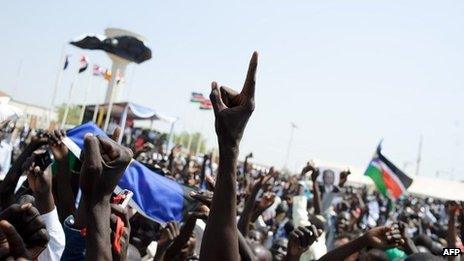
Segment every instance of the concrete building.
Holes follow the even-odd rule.
[[[32,128],[48,129],[50,125],[56,123],[58,118],[57,112],[54,109],[51,113],[49,118],[48,116],[49,112],[49,108],[37,105],[16,100],[12,97],[5,93],[0,90],[0,97],[6,97],[10,98],[9,104],[18,108],[22,110],[23,114],[21,118],[17,121],[20,126],[27,124]]]

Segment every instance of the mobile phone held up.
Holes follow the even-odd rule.
[[[44,171],[52,162],[53,161],[51,155],[49,151],[45,150],[38,150],[34,152],[34,158],[35,166],[39,166],[42,171]]]

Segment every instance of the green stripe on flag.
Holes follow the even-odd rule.
[[[386,197],[387,197],[387,189],[385,184],[383,178],[381,171],[378,167],[370,163],[364,175],[369,176],[374,182],[375,183],[377,188],[380,192],[380,193]]]

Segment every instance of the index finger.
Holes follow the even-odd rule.
[[[84,139],[84,144],[83,155],[84,153],[83,161],[83,165],[89,167],[93,168],[101,166],[101,160],[100,147],[96,138],[96,137],[90,134],[86,134],[85,138]]]
[[[258,60],[258,53],[255,51],[252,56],[250,60],[250,61],[246,78],[244,85],[244,86],[241,93],[247,97],[250,98],[254,98],[255,92],[255,76],[257,68]]]

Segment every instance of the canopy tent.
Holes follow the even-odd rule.
[[[126,110],[127,112],[126,118],[137,120],[161,120],[170,123],[174,123],[177,119],[173,117],[170,117],[151,108],[150,108],[130,102],[119,102],[113,104],[111,114],[111,118],[122,118],[123,114]],[[100,104],[96,105],[86,105],[86,114],[94,113],[96,106],[98,110],[102,110],[107,111],[108,107],[108,104]]]
[[[133,120],[152,120],[150,121],[158,120],[166,122],[171,125],[167,146],[168,150],[170,147],[175,123],[177,120],[177,118],[171,117],[150,108],[130,102],[118,102],[112,104],[111,109],[111,118],[119,120],[119,125],[122,130],[126,129],[125,128],[126,122],[128,119]],[[97,117],[99,112],[102,116],[108,109],[108,104],[97,104],[93,105],[87,105],[85,109],[84,120],[83,122],[93,121],[97,123],[102,122],[98,118],[102,119],[104,117]],[[119,141],[121,143],[122,134]]]

